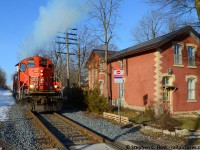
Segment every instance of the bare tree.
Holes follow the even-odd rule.
[[[73,48],[73,52],[76,54],[73,60],[74,60],[76,70],[77,84],[80,88],[81,84],[81,82],[86,78],[87,74],[86,74],[87,72],[85,68],[85,64],[87,60],[92,49],[94,49],[98,44],[95,39],[93,39],[91,32],[88,28],[89,27],[83,26],[79,26],[78,33],[77,42],[78,46]]]
[[[148,41],[157,37],[161,35],[162,33],[162,27],[164,22],[162,14],[156,11],[151,11],[147,13],[146,13],[139,23],[137,27],[133,29],[132,34],[133,34],[133,38],[137,43],[141,43],[145,41]]]
[[[4,69],[0,68],[0,86],[1,88],[6,86],[6,73],[2,70]]]
[[[169,17],[165,19],[165,27],[167,31],[167,32],[171,32],[179,29],[183,27],[188,25],[192,25],[191,23],[193,19],[192,17],[188,18],[177,18],[176,16],[172,15],[170,16]]]
[[[197,14],[198,20],[199,21],[193,22],[193,26],[197,26],[200,27],[200,23],[199,25],[200,19],[200,1],[198,0],[146,0],[149,2],[153,3],[154,5],[156,4],[160,6],[160,10],[165,11],[167,16],[170,15],[176,15],[178,17],[183,16],[187,14],[191,14],[193,12]]]
[[[99,28],[98,29],[102,30],[98,36],[99,40],[104,43],[105,47],[105,63],[107,64],[108,55],[108,46],[110,42],[113,37],[113,31],[116,25],[117,20],[118,16],[118,12],[120,5],[121,1],[119,0],[99,0],[94,2],[96,2],[97,3],[92,3],[92,5],[94,8],[92,12],[90,13],[92,17],[93,18],[95,19]],[[106,91],[105,96],[108,97],[109,97],[108,88],[108,67],[106,64],[105,73],[105,77]]]
[[[58,77],[61,82],[62,86],[66,85],[66,75],[65,71],[66,66],[66,62],[64,57],[66,57],[66,56],[59,53],[57,52],[64,52],[65,48],[64,45],[61,45],[56,43],[57,39],[53,39],[45,49],[40,49],[35,52],[35,55],[41,56],[49,59],[53,62],[54,66],[54,72],[57,77]]]

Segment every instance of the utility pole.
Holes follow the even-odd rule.
[[[69,35],[74,36],[78,35],[76,34],[66,32],[65,35],[66,33],[66,37],[62,37],[56,36],[59,38],[65,39],[65,42],[56,42],[59,44],[66,44],[66,53],[60,52],[56,52],[62,54],[66,54],[66,66],[67,74],[66,72],[67,78],[67,85],[66,85],[68,89],[70,86],[70,77],[69,62],[69,56],[72,55],[76,55],[73,53],[69,53],[69,45],[72,44],[77,45],[77,43],[69,42],[70,40],[75,41],[76,41],[78,40],[74,38],[70,38]],[[69,29],[72,30],[78,30],[76,29]]]
[[[67,74],[67,88],[69,88],[70,87],[69,76],[70,75],[69,70],[69,47],[68,38],[68,34],[66,31],[66,60]]]

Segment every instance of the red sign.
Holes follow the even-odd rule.
[[[114,69],[114,77],[115,75],[120,76],[118,75],[123,76],[124,73],[123,69]]]
[[[123,83],[123,76],[124,72],[123,69],[114,69],[114,83]]]

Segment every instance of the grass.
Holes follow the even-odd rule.
[[[143,124],[147,125],[151,123],[153,124],[155,122],[150,118],[151,117],[147,115],[148,111],[147,113],[141,112],[126,108],[127,109],[123,108],[120,111],[120,115],[123,116],[128,117],[131,122],[138,124]],[[178,126],[177,127],[181,129],[191,129],[200,130],[200,118],[186,117],[181,117],[177,118],[177,117],[172,119],[175,121],[180,122]],[[118,112],[117,108],[114,108],[110,113],[118,114]],[[168,118],[166,121],[168,120],[170,121]],[[164,119],[163,123],[165,121]],[[157,120],[156,121],[157,123]]]
[[[122,108],[120,111],[120,115],[123,116],[128,117],[131,122],[138,124],[140,124],[151,121],[148,117],[147,117],[141,112],[126,108],[127,109]],[[118,114],[118,112],[117,108],[114,108],[111,112],[111,113],[116,114]]]
[[[181,117],[183,118],[177,118],[177,121],[178,119],[181,123],[182,124],[178,127],[181,129],[191,129],[200,130],[200,118],[185,117]]]

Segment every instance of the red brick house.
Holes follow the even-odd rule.
[[[157,112],[158,113],[163,110],[163,105],[168,107],[168,108],[173,114],[200,110],[200,37],[198,33],[189,26],[186,27],[149,41],[128,48],[118,52],[111,52],[108,60],[109,74],[110,77],[109,82],[109,93],[114,105],[117,104],[118,97],[120,97],[122,106],[138,110],[144,111],[147,106],[152,104]],[[102,94],[104,94],[104,79],[105,73],[102,72],[104,63],[101,64],[104,55],[104,51],[101,51],[101,55],[94,50],[91,54],[87,64],[89,67],[89,87],[92,88],[94,84],[94,80],[99,81],[100,85],[99,87]],[[120,84],[114,83],[113,70],[121,67],[124,70],[123,83]]]
[[[105,94],[105,83],[104,85],[105,79],[105,73],[104,69],[106,64],[104,62],[105,58],[104,60],[105,55],[104,50],[94,49],[91,53],[88,60],[86,64],[89,70],[88,75],[89,88],[92,89],[98,84],[100,91],[101,94]],[[116,51],[109,51],[108,53],[108,57],[112,57],[110,56],[116,53]]]

